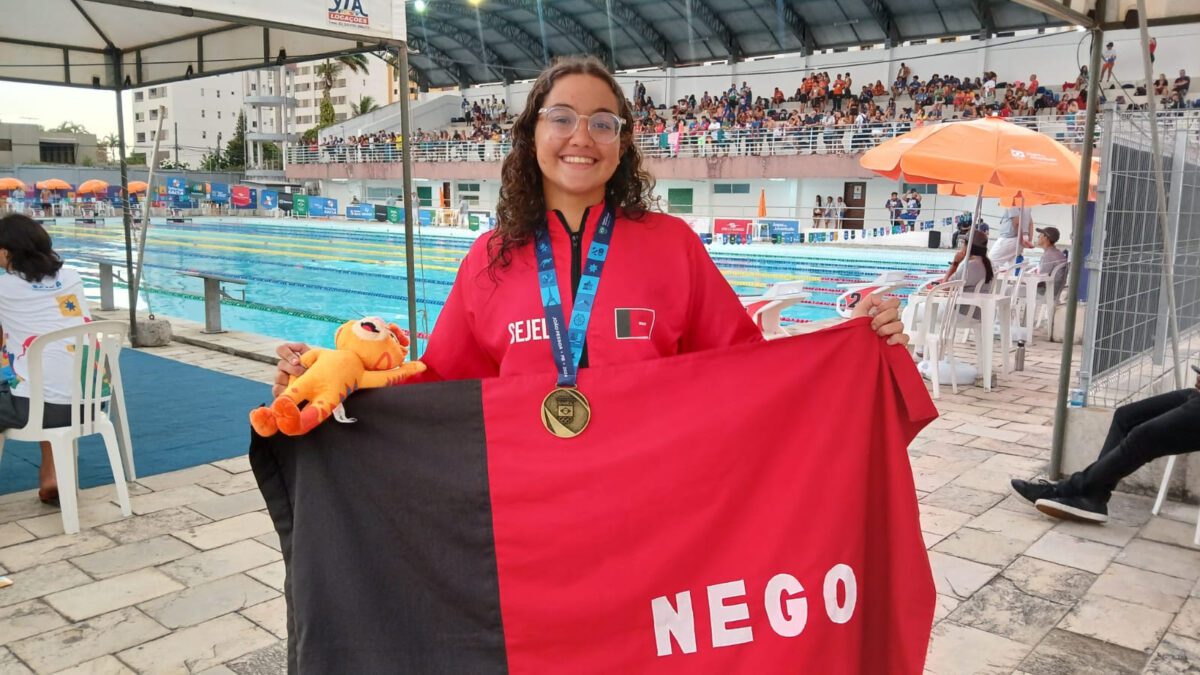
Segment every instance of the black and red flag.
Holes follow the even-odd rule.
[[[578,386],[591,403],[592,422],[576,439],[549,435],[540,421],[542,400],[555,383],[553,374],[405,386],[359,392],[345,406],[357,424],[327,423],[304,437],[254,438],[249,455],[280,537],[287,571],[289,666],[293,673],[920,673],[933,617],[935,592],[921,533],[906,445],[937,414],[905,349],[885,346],[861,318],[821,332],[763,344],[581,371]]]

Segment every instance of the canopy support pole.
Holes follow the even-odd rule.
[[[1062,462],[1065,437],[1067,404],[1071,375],[1080,280],[1083,260],[1085,255],[1083,243],[1087,218],[1090,177],[1100,84],[1099,72],[1104,31],[1098,22],[1092,29],[1092,41],[1090,58],[1086,113],[1081,156],[1079,182],[1071,242],[1067,301],[1055,412],[1049,473],[1050,480],[1058,479],[1062,474]],[[1104,17],[1106,0],[1096,0],[1095,17]]]
[[[123,91],[122,52],[116,49],[109,49],[106,54],[110,60],[116,100],[116,109],[118,133],[118,152],[121,184],[124,190],[128,185],[128,169],[126,151],[126,141],[122,95]],[[130,344],[134,347],[138,346],[137,326],[137,310],[132,243],[132,216],[127,193],[122,200],[122,214],[126,259],[127,285],[129,305],[129,334]]]
[[[414,198],[412,169],[412,140],[410,132],[410,107],[408,47],[406,41],[398,45],[398,63],[401,105],[402,169],[402,185],[404,202],[405,260],[411,359],[416,360],[419,356],[418,343],[418,324],[415,276],[416,272],[414,234],[414,226],[415,210],[418,206]]]

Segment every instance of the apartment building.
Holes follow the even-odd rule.
[[[159,116],[164,115],[158,161],[177,161],[196,168],[205,154],[227,141],[234,132],[238,113],[245,110],[247,114],[247,133],[252,134],[279,134],[302,133],[317,123],[323,88],[316,67],[320,62],[285,65],[285,78],[276,77],[277,69],[265,69],[261,75],[227,74],[135,90],[133,94],[134,152],[146,152],[148,160],[158,134]],[[386,64],[373,56],[368,56],[368,71],[356,73],[343,66],[330,92],[337,122],[352,117],[351,108],[364,96],[371,96],[379,106],[393,99],[391,75]],[[282,96],[295,100],[288,101],[283,115],[258,115],[253,107],[245,107],[246,100]]]

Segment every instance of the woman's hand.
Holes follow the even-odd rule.
[[[863,297],[853,310],[851,318],[866,317],[872,317],[871,328],[881,337],[887,338],[887,345],[906,345],[910,339],[904,331],[904,325],[900,318],[900,301],[895,298],[885,298],[879,295],[872,294]]]
[[[300,356],[311,349],[305,343],[284,343],[277,347],[276,352],[280,359],[277,365],[278,369],[272,390],[272,396],[277,397],[283,393],[292,376],[300,376],[308,369],[301,364]]]

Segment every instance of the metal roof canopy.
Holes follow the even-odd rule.
[[[122,90],[368,51],[398,51],[402,92],[407,89],[406,21],[403,0],[201,0],[141,0],[40,0],[7,3],[0,27],[0,80],[115,91],[122,186],[127,183]],[[130,208],[126,199],[123,210],[128,278],[134,280]],[[137,345],[136,295],[133,283],[129,289],[131,343]],[[415,269],[413,259],[411,209],[405,209],[408,270]],[[410,273],[408,293],[411,331],[416,336],[415,283]],[[405,193],[411,194],[408,147],[405,143]],[[402,125],[407,136],[408,108],[403,108]]]
[[[1089,28],[1100,28],[1106,30],[1138,28],[1138,0],[1108,0],[1100,4],[1097,0],[1012,0],[1022,5],[1039,11],[1065,22]],[[1193,0],[1145,0],[1147,26],[1158,26],[1200,22],[1200,3]],[[1096,10],[1102,4],[1099,18]]]

